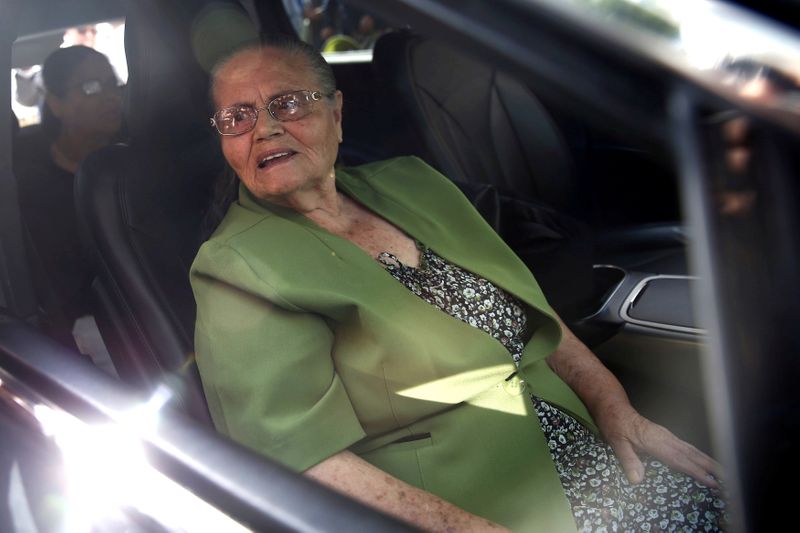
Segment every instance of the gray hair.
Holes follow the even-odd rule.
[[[313,47],[297,38],[283,35],[274,35],[270,36],[263,36],[257,41],[252,41],[235,48],[218,61],[211,70],[211,82],[210,89],[212,98],[218,74],[230,61],[241,53],[249,51],[264,51],[270,49],[275,49],[304,59],[318,81],[320,91],[330,98],[336,90],[336,82],[333,70],[321,54]]]

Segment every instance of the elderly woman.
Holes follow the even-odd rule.
[[[506,527],[521,531],[617,530],[720,529],[724,506],[715,488],[716,462],[634,411],[619,383],[553,313],[528,269],[490,228],[450,181],[416,158],[400,158],[347,169],[334,168],[342,135],[342,96],[324,59],[304,44],[279,40],[242,49],[222,61],[213,72],[214,125],[219,132],[224,156],[241,181],[239,196],[210,240],[201,247],[190,273],[198,307],[196,331],[197,361],[216,428],[232,438],[335,489],[428,530],[482,530]]]

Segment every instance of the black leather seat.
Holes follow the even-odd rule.
[[[439,42],[421,37],[405,30],[381,35],[374,49],[373,63],[384,90],[384,100],[389,101],[387,121],[396,152],[420,155],[454,181],[492,185],[516,198],[542,203],[563,213],[580,217],[581,207],[569,148],[551,114],[528,87],[490,65],[485,64]],[[666,273],[685,272],[685,236],[682,228],[672,223],[656,224],[618,229],[598,235],[595,240],[595,263],[613,263],[630,269]]]
[[[413,153],[421,153],[427,161],[455,181],[495,185],[500,191],[512,191],[520,197],[538,200],[555,208],[565,208],[573,195],[572,170],[567,146],[549,113],[528,88],[489,65],[484,64],[435,41],[417,36],[406,30],[381,35],[374,49],[373,63],[389,94],[385,100],[395,102],[392,123],[410,129],[403,132],[403,148]]]
[[[92,287],[96,302],[95,316],[120,379],[150,391],[164,380],[165,375],[174,372],[180,379],[169,384],[178,386],[181,406],[198,420],[210,421],[196,370],[192,362],[194,321],[194,301],[188,281],[188,269],[200,243],[199,228],[209,200],[208,186],[213,177],[201,167],[220,168],[211,150],[195,149],[192,163],[197,173],[165,172],[153,161],[148,150],[119,145],[105,148],[86,161],[79,174],[77,191],[79,207],[85,216],[87,233],[94,244],[97,277]],[[162,180],[140,179],[147,174],[161,176]],[[190,167],[176,164],[176,169]]]

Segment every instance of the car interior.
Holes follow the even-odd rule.
[[[583,274],[585,297],[602,297],[583,304],[583,322],[605,304],[602,298],[615,288],[623,271],[657,274],[685,274],[683,232],[674,220],[659,220],[658,214],[677,216],[674,175],[647,147],[622,145],[583,124],[573,124],[569,138],[537,96],[520,82],[441,43],[400,30],[380,37],[371,62],[333,64],[338,83],[345,96],[345,137],[341,157],[348,166],[399,155],[418,154],[470,191],[484,186],[568,216],[588,210],[580,224],[596,224],[594,213],[611,219],[608,233],[598,239],[608,246],[576,255],[583,263],[566,270]],[[191,363],[194,302],[188,282],[188,269],[202,239],[201,229],[213,186],[223,164],[216,137],[205,121],[211,112],[207,96],[208,76],[193,50],[193,30],[215,32],[214,24],[229,24],[231,10],[253,26],[215,28],[220,33],[249,35],[257,24],[237,2],[215,3],[210,10],[201,5],[160,6],[156,1],[131,3],[126,15],[126,52],[130,73],[127,99],[128,142],[101,150],[86,161],[77,178],[76,199],[94,255],[98,275],[93,287],[98,324],[120,379],[139,387],[153,388],[168,373],[179,373],[185,381],[182,398],[186,410],[199,421],[209,422],[196,369]],[[663,405],[663,394],[673,394],[674,383],[656,383],[664,367],[690,375],[696,373],[698,340],[660,328],[636,334],[617,334],[623,323],[603,324],[603,337],[616,334],[615,347],[625,338],[624,349],[614,348],[621,366],[652,406]],[[656,216],[649,220],[634,208],[631,213],[601,205],[589,205],[584,185],[591,183],[594,190],[614,185],[603,180],[623,180],[647,175],[646,188],[657,202],[649,202]],[[273,12],[258,14],[274,25],[260,31],[289,32],[288,21],[274,4],[266,4]],[[682,379],[687,389],[677,392],[687,407],[679,412],[703,415],[688,402],[700,400],[699,391]],[[512,240],[527,244],[519,228],[537,228],[512,219],[503,228]],[[692,420],[695,441],[708,447],[701,420]],[[627,358],[646,344],[648,361],[636,363]],[[687,297],[677,307],[670,307],[678,317],[691,311]],[[594,264],[602,273],[599,288],[589,285]],[[581,176],[578,166],[591,166],[599,176]],[[568,290],[581,280],[553,279]],[[437,67],[454,63],[457,76]],[[678,338],[683,349],[675,353],[670,338]],[[630,201],[645,191],[625,190]],[[657,298],[654,287],[647,294]]]
[[[596,344],[613,337],[607,361],[640,398],[641,407],[708,449],[709,441],[700,404],[698,353],[700,339],[691,332],[691,309],[685,260],[685,233],[678,221],[674,178],[647,146],[623,146],[569,117],[573,133],[568,137],[535,94],[521,83],[445,45],[399,30],[379,37],[372,62],[334,63],[333,67],[345,99],[345,139],[341,151],[342,164],[352,165],[399,155],[419,155],[461,184],[530,264],[552,301],[558,302],[588,343]],[[219,20],[230,23],[216,11],[178,12],[168,17],[145,2],[128,11],[126,49],[131,75],[128,88],[128,140],[125,146],[109,146],[88,159],[78,175],[76,198],[94,254],[98,274],[92,290],[97,303],[96,318],[120,378],[139,387],[154,387],[166,372],[180,372],[185,379],[184,406],[198,420],[209,422],[196,370],[191,363],[194,303],[186,274],[202,239],[202,224],[214,185],[223,164],[214,133],[203,121],[210,112],[207,96],[207,74],[196,58],[189,32],[199,27],[210,33]],[[590,205],[581,220],[581,187],[590,181],[596,189],[613,170],[612,180],[647,175],[647,190],[672,189],[668,195],[658,195],[649,219],[636,212],[624,213],[612,208],[613,221],[595,220],[591,214],[605,211],[606,206]],[[627,291],[655,274],[677,276],[649,282],[638,324],[597,314],[625,276]],[[264,18],[276,25],[260,31],[286,32],[288,21],[278,12]],[[576,162],[589,160],[599,176],[580,176]],[[256,25],[240,10],[242,29],[227,34],[247,35]],[[683,408],[657,412],[672,396]],[[442,63],[455,64],[458,77],[435,68]],[[574,221],[571,227],[554,238],[569,241],[567,249],[550,235]],[[215,10],[238,10],[238,4],[216,5]],[[609,228],[589,236],[588,226]],[[675,388],[674,374],[681,374],[681,388]],[[157,51],[169,48],[172,53],[158,56]],[[632,198],[645,191],[626,191]]]
[[[556,310],[619,378],[638,410],[705,451],[713,452],[712,432],[707,409],[703,358],[708,332],[695,315],[698,278],[689,265],[687,249],[696,235],[683,216],[679,186],[680,163],[659,135],[643,135],[630,124],[641,117],[596,116],[543,81],[509,74],[509,63],[495,63],[457,39],[444,39],[427,29],[396,23],[379,37],[369,55],[329,56],[345,101],[340,165],[349,166],[402,155],[417,155],[453,180],[533,271]],[[225,165],[215,130],[207,124],[213,110],[208,96],[209,70],[214,58],[259,33],[272,34],[294,32],[281,2],[220,1],[164,2],[153,0],[94,2],[76,1],[46,17],[45,1],[23,7],[15,35],[118,17],[125,18],[125,49],[129,73],[125,104],[126,137],[124,143],[107,146],[88,157],[77,174],[75,200],[86,245],[90,247],[96,276],[92,284],[94,315],[118,379],[134,390],[151,392],[167,381],[179,395],[175,407],[204,426],[212,426],[192,354],[195,307],[188,276],[189,267],[208,230],[209,207]],[[21,285],[10,291],[21,302],[33,302],[12,314],[35,325],[38,306],[28,288]],[[5,239],[21,250],[24,233],[16,213],[4,215]],[[37,126],[19,127],[14,120],[13,153],[38,135]],[[19,270],[36,270],[29,257]],[[26,54],[42,57],[48,52],[29,50]]]

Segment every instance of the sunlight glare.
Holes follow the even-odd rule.
[[[517,386],[522,382],[516,376],[508,381],[505,379],[516,370],[513,364],[504,364],[473,370],[446,377],[398,391],[399,395],[416,399],[442,403],[453,404],[464,402],[483,408],[504,412],[508,414],[523,416],[527,413],[526,395],[520,392],[525,388]]]
[[[171,396],[168,390],[159,388],[149,401],[125,416],[121,422],[95,425],[86,424],[74,416],[41,404],[34,407],[34,414],[41,424],[46,435],[51,436],[62,452],[67,488],[68,503],[65,530],[76,533],[94,531],[99,524],[125,519],[123,510],[133,509],[156,520],[168,530],[193,531],[249,531],[243,526],[154,469],[147,461],[142,444],[142,438],[153,433],[157,424],[159,411]]]

